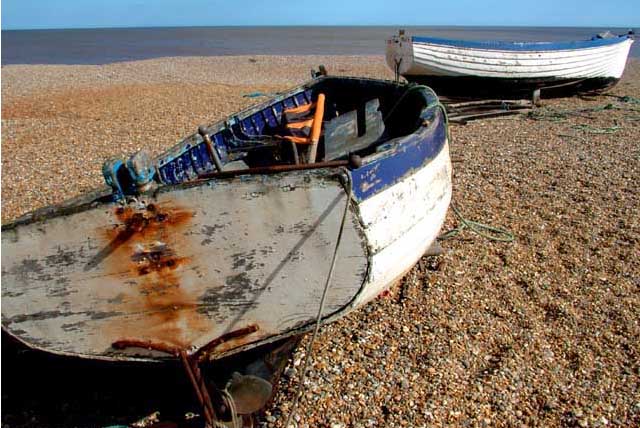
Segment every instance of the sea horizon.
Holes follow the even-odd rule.
[[[32,29],[18,29],[2,30],[2,65],[19,64],[103,64],[166,57],[199,56],[260,55],[384,55],[385,39],[404,28],[409,34],[434,37],[476,40],[549,41],[585,40],[603,31],[610,31],[615,34],[624,34],[631,28],[623,27],[530,26],[490,26],[444,25],[417,26],[403,25],[300,25],[238,26],[115,27]],[[630,53],[630,57],[640,57],[640,44],[634,43]]]
[[[458,25],[454,24],[448,25],[443,24],[423,25],[386,24],[382,25],[357,24],[349,25],[335,24],[331,25],[327,24],[311,24],[303,25],[281,24],[259,25],[239,25],[229,24],[227,25],[190,25],[186,26],[182,25],[170,26],[118,26],[72,27],[30,28],[14,28],[2,29],[2,32],[9,31],[37,31],[60,30],[84,30],[107,29],[160,29],[165,28],[169,29],[182,28],[279,28],[334,27],[386,27],[409,28],[511,28],[515,29],[530,28],[597,28],[632,29],[639,28],[640,26],[591,26],[567,25],[563,26],[553,25],[538,25],[534,26],[526,25]]]

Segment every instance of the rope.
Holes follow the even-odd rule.
[[[612,134],[624,128],[620,126],[614,126],[601,128],[599,127],[594,127],[589,125],[583,124],[574,125],[570,128],[582,131],[586,133],[593,134]]]
[[[545,120],[555,122],[563,121],[569,116],[583,117],[589,119],[594,118],[588,115],[590,113],[596,113],[608,110],[616,110],[639,111],[631,106],[623,104],[640,104],[640,99],[627,96],[620,97],[615,96],[620,104],[614,104],[610,103],[592,107],[569,110],[557,110],[552,108],[548,108],[539,110],[534,110],[527,113],[527,118],[533,120]]]
[[[347,198],[333,254],[329,272],[327,276],[316,319],[315,328],[306,349],[306,353],[300,380],[291,409],[286,420],[285,427],[289,427],[303,391],[304,384],[312,351],[312,347],[318,334],[322,319],[322,315],[327,294],[333,274],[337,258],[338,250],[340,245],[348,211],[352,195],[352,185],[349,178],[348,187]],[[347,173],[345,177],[350,177]]]
[[[638,98],[630,96],[623,96],[619,98],[619,101],[627,103],[640,104],[640,98]]]
[[[231,415],[231,426],[234,428],[242,428],[242,421],[238,417],[236,407],[233,398],[226,389],[220,391],[222,396],[224,399]],[[229,428],[229,426],[223,422],[216,421],[214,425],[218,428]]]
[[[406,90],[400,97],[389,111],[385,117],[384,117],[382,121],[386,123],[406,96],[411,92],[415,90],[431,90],[430,88],[424,85],[409,84]],[[427,108],[433,107],[430,104]],[[438,102],[437,104],[442,104]]]
[[[398,82],[400,81],[400,71],[399,71],[401,63],[402,63],[402,58],[398,59],[394,59],[395,67],[395,81]]]
[[[257,91],[255,92],[254,92],[243,94],[243,97],[246,98],[269,97],[271,97],[279,95],[279,93],[268,93]]]
[[[620,102],[627,103],[640,104],[640,98],[638,98],[626,95],[622,96],[617,95],[613,94],[604,94],[602,95],[615,98]]]
[[[515,240],[515,236],[510,232],[505,229],[500,228],[474,221],[466,219],[457,208],[452,201],[451,206],[461,224],[459,226],[441,234],[438,238],[438,240],[445,240],[450,239],[456,236],[465,229],[468,229],[481,236],[492,241],[507,242],[511,242]]]
[[[233,129],[233,126],[229,122],[225,122],[225,126],[231,134],[233,142],[241,146],[245,143],[254,143],[256,147],[241,147],[240,150],[248,150],[252,148],[262,148],[266,147],[270,144],[275,146],[282,141],[278,139],[272,135],[256,134],[252,135],[245,135],[246,138],[238,137]]]
[[[186,351],[183,350],[179,351],[179,356],[182,362],[186,372],[203,410],[203,414],[207,427],[213,427],[217,421],[217,418],[204,380],[199,369],[198,364],[190,359]]]

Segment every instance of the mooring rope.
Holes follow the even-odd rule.
[[[290,426],[291,420],[299,403],[303,390],[313,345],[318,334],[322,319],[322,315],[324,308],[326,298],[332,278],[337,259],[338,252],[342,238],[344,228],[352,196],[352,184],[350,179],[348,173],[344,173],[348,180],[346,186],[348,187],[347,192],[347,198],[336,242],[328,275],[326,280],[316,318],[314,331],[307,346],[305,357],[298,387],[295,395],[294,400],[284,426],[288,428]]]
[[[549,107],[543,109],[535,110],[528,112],[526,117],[532,120],[558,122],[563,121],[569,117],[567,116],[583,117],[589,119],[593,118],[588,113],[596,113],[609,110],[639,111],[632,104],[640,104],[640,99],[628,96],[606,95],[608,96],[617,98],[618,103],[616,104],[610,103],[596,106],[577,109],[568,109],[560,110]]]
[[[489,240],[503,242],[511,242],[515,240],[515,236],[510,232],[505,229],[492,226],[482,223],[466,219],[452,201],[451,203],[452,210],[460,221],[460,225],[438,236],[437,240],[446,240],[455,237],[465,229],[467,229]]]
[[[203,415],[206,425],[210,427],[216,426],[217,419],[207,387],[199,369],[197,361],[192,361],[186,351],[180,350],[178,354],[183,364],[185,370],[203,410]]]

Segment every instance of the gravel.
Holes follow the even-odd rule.
[[[640,103],[640,61],[630,60],[623,81],[608,94],[635,97],[627,100],[605,95],[547,100],[533,115],[491,119],[451,127],[454,168],[454,202],[466,218],[509,229],[517,237],[514,243],[492,242],[466,231],[456,238],[442,242],[445,255],[424,258],[389,293],[323,329],[316,341],[303,395],[294,420],[297,427],[449,426],[508,427],[530,426],[553,427],[639,426],[640,422],[640,198]],[[278,91],[307,79],[310,68],[324,63],[331,73],[392,78],[381,57],[250,57],[170,58],[97,66],[2,66],[2,222],[34,209],[69,198],[101,184],[100,165],[106,157],[128,153],[144,147],[157,154],[203,123],[209,123],[256,101],[241,96],[254,91]],[[296,351],[262,423],[270,427],[283,427],[298,382],[308,336]],[[444,230],[459,224],[450,212]]]

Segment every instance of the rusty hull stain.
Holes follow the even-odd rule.
[[[116,305],[120,311],[131,315],[112,319],[106,327],[106,333],[116,338],[114,347],[118,348],[118,343],[137,343],[143,348],[149,348],[148,344],[161,343],[168,349],[190,349],[193,340],[208,330],[209,320],[198,312],[198,297],[191,294],[182,287],[180,274],[191,261],[189,257],[181,256],[187,249],[181,238],[194,213],[167,203],[162,205],[148,204],[145,208],[119,207],[113,212],[118,224],[104,232],[108,245],[97,262],[122,270],[122,266],[128,266],[126,281],[118,281],[124,296]]]

